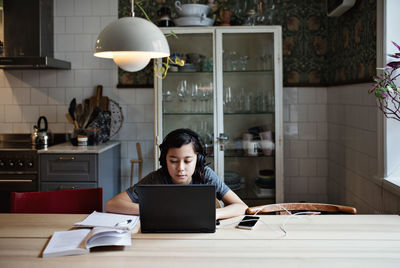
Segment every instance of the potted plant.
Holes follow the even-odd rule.
[[[382,74],[377,76],[374,78],[375,84],[370,88],[369,93],[376,95],[377,104],[380,109],[384,114],[387,118],[391,118],[400,121],[400,89],[395,83],[400,74],[398,70],[400,67],[400,60],[398,61],[392,61],[387,64],[384,68],[378,68],[382,70]],[[400,59],[400,47],[396,42],[392,42],[395,46],[399,52],[388,56],[395,59]]]
[[[213,13],[216,15],[216,21],[217,25],[224,26],[229,26],[232,14],[232,12],[228,4],[228,0],[217,0],[219,1],[215,1],[215,4],[212,8]]]

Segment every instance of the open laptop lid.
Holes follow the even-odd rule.
[[[215,232],[216,225],[216,191],[214,185],[180,185],[172,184],[170,185],[138,185],[136,189],[139,197],[139,202],[141,231],[144,233],[206,233]]]

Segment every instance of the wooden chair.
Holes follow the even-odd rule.
[[[53,191],[31,192],[11,192],[11,200],[10,211],[13,213],[45,213],[52,214],[50,213],[65,214],[69,213],[74,214],[88,214],[94,211],[102,212],[102,188],[93,188],[89,189],[61,190]]]
[[[138,180],[141,180],[142,176],[143,164],[142,152],[140,143],[138,142],[137,141],[136,146],[137,151],[138,159],[135,159],[131,160],[131,170],[130,185],[133,186],[134,167],[135,164],[138,163],[139,170],[138,171]]]
[[[272,204],[261,206],[249,207],[246,211],[246,215],[262,214],[273,213],[288,214],[287,211],[292,212],[305,211],[316,212],[320,212],[330,214],[356,214],[357,212],[356,208],[347,206],[336,205],[332,204],[314,203],[282,203],[278,204]]]

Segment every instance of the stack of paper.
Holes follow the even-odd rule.
[[[79,229],[67,231],[63,231],[55,232],[43,253],[43,258],[71,255],[86,254],[90,252],[90,248],[100,246],[131,246],[131,231],[137,224],[139,217],[128,215],[105,213],[94,212],[81,222],[74,223],[74,226],[79,227],[87,227]],[[95,227],[93,228],[86,228],[88,227]]]
[[[84,221],[75,223],[74,226],[79,227],[103,227],[119,229],[124,230],[132,230],[136,225],[139,219],[139,216],[127,215],[123,214],[103,213],[94,211],[96,212],[91,213]]]

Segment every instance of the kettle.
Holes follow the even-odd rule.
[[[36,146],[38,134],[38,129],[37,125],[34,125],[33,128],[34,130],[31,135],[31,141],[33,146]]]
[[[47,133],[48,128],[48,124],[47,120],[45,116],[40,116],[37,123],[36,130],[34,125],[34,128],[37,132],[36,143],[36,147],[39,148],[47,148],[48,144],[48,131]],[[44,122],[44,128],[41,128],[41,123],[42,119]]]

